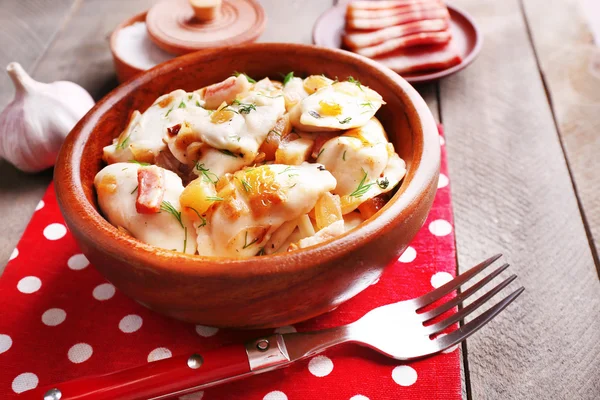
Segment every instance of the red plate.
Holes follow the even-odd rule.
[[[411,83],[420,83],[433,81],[453,74],[463,69],[471,63],[478,54],[481,48],[483,40],[482,35],[471,17],[465,12],[453,6],[447,5],[450,16],[450,23],[453,36],[452,40],[462,59],[462,63],[446,69],[433,71],[426,71],[418,73],[403,74],[402,77]],[[346,10],[347,4],[343,4],[334,7],[322,14],[316,22],[313,31],[313,41],[316,45],[333,48],[342,48],[342,36],[344,31]]]

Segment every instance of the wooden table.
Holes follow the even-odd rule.
[[[463,72],[437,83],[419,88],[435,115],[445,125],[456,226],[459,273],[491,254],[503,251],[526,291],[516,304],[462,346],[465,399],[600,399],[600,292],[598,251],[600,246],[600,50],[594,44],[591,26],[584,17],[600,17],[595,0],[457,0],[451,2],[470,12],[480,26],[485,37],[483,49],[475,63]],[[3,0],[0,6],[0,66],[16,60],[39,81],[65,79],[80,83],[98,99],[117,84],[107,41],[108,34],[124,18],[150,7],[151,0]],[[52,176],[50,171],[31,176],[20,173],[4,162],[0,162],[0,216],[3,228],[0,244],[0,266],[4,266]],[[310,42],[314,20],[333,3],[325,0],[261,0],[270,20],[261,41]],[[0,76],[0,110],[10,101],[13,92],[7,75]],[[582,11],[583,6],[596,7],[596,13]]]

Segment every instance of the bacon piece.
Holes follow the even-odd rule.
[[[381,0],[377,1],[365,0],[352,1],[348,6],[348,9],[359,10],[379,10],[395,8],[404,6],[408,4],[413,4],[433,2],[439,2],[439,0]]]
[[[389,201],[390,197],[389,193],[384,193],[377,196],[367,200],[359,205],[358,209],[363,219],[367,219],[371,217],[381,209]]]
[[[449,26],[447,19],[434,19],[432,20],[422,20],[386,28],[370,32],[354,31],[347,32],[344,38],[344,42],[349,48],[354,49],[376,45],[387,40],[401,37],[415,33],[434,32],[446,30]]]
[[[136,201],[136,209],[139,214],[153,214],[159,212],[165,193],[165,181],[164,170],[156,166],[155,165],[139,167],[137,175],[138,185],[138,193]]]
[[[449,42],[451,38],[451,34],[450,30],[445,30],[447,31],[435,32],[417,33],[390,40],[374,46],[356,49],[355,52],[361,55],[372,58],[386,54],[396,50],[403,49],[416,46],[427,45],[445,44]]]
[[[431,19],[449,19],[449,15],[448,10],[444,7],[438,7],[431,9],[426,9],[418,10],[387,17],[375,19],[364,19],[366,18],[355,19],[351,18],[347,20],[347,28],[359,30],[374,30],[403,24],[415,21]]]
[[[321,133],[317,133],[314,137],[314,142],[311,154],[312,158],[316,160],[324,144],[331,139],[339,135],[338,133],[330,133],[325,132]]]
[[[373,58],[387,67],[400,74],[420,71],[445,69],[461,63],[462,59],[458,52],[451,43],[444,46],[429,46],[416,48],[394,52],[382,57]]]
[[[244,74],[241,74],[236,77],[230,77],[219,83],[208,86],[204,89],[204,94],[205,108],[210,109],[215,109],[220,106],[224,102],[229,103],[235,100],[236,96],[239,94],[249,90],[251,86]]]
[[[443,8],[444,6],[442,2],[438,0],[413,0],[411,1],[407,1],[392,7],[380,8],[376,9],[362,8],[356,6],[352,3],[348,6],[346,18],[350,19],[376,19],[388,17],[406,13],[414,11],[434,9],[439,8]]]

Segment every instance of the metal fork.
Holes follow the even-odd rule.
[[[372,310],[353,323],[325,330],[310,332],[288,333],[282,335],[290,361],[311,356],[328,348],[342,343],[351,342],[366,346],[397,360],[410,360],[436,354],[463,341],[482,327],[502,311],[525,290],[522,286],[482,314],[447,335],[438,335],[445,329],[460,321],[488,302],[487,301],[516,279],[516,275],[512,275],[484,294],[474,302],[438,322],[430,323],[435,319],[446,312],[459,305],[508,268],[509,264],[504,264],[464,292],[426,312],[422,310],[460,287],[491,265],[503,255],[499,254],[484,261],[440,287],[426,294],[416,298],[382,306]]]
[[[523,292],[523,286],[474,319],[446,335],[439,334],[478,309],[515,279],[514,274],[484,294],[473,303],[444,318],[442,316],[478,291],[507,268],[508,264],[503,265],[465,291],[427,311],[433,304],[460,287],[502,256],[497,254],[431,292],[417,298],[375,308],[353,323],[320,331],[278,334],[252,340],[244,345],[238,344],[197,354],[177,356],[138,367],[98,377],[88,377],[42,388],[27,393],[23,399],[66,400],[106,400],[118,398],[122,400],[153,399],[163,399],[181,395],[289,365],[296,361],[313,355],[338,344],[352,342],[369,347],[394,359],[409,360],[436,354],[466,339],[496,316]]]

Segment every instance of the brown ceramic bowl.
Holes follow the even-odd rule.
[[[388,264],[398,258],[424,222],[432,204],[437,186],[440,158],[439,140],[435,122],[426,104],[414,88],[395,73],[363,57],[344,51],[297,44],[276,44],[264,43],[190,54],[162,64],[121,85],[99,102],[73,129],[61,150],[55,171],[56,193],[66,222],[84,253],[98,270],[123,293],[155,311],[179,319],[210,326],[243,328],[274,327],[295,323],[329,311],[366,288],[378,278]],[[103,167],[102,150],[125,127],[132,110],[145,110],[159,95],[180,88],[190,91],[226,78],[234,71],[243,71],[256,78],[267,76],[281,80],[281,74],[294,70],[296,75],[323,74],[344,79],[351,75],[380,93],[387,103],[377,114],[385,127],[398,153],[407,163],[407,174],[397,192],[385,207],[359,227],[333,240],[314,247],[282,254],[244,259],[214,258],[187,255],[150,246],[121,233],[106,221],[99,212],[93,185],[94,176]]]

